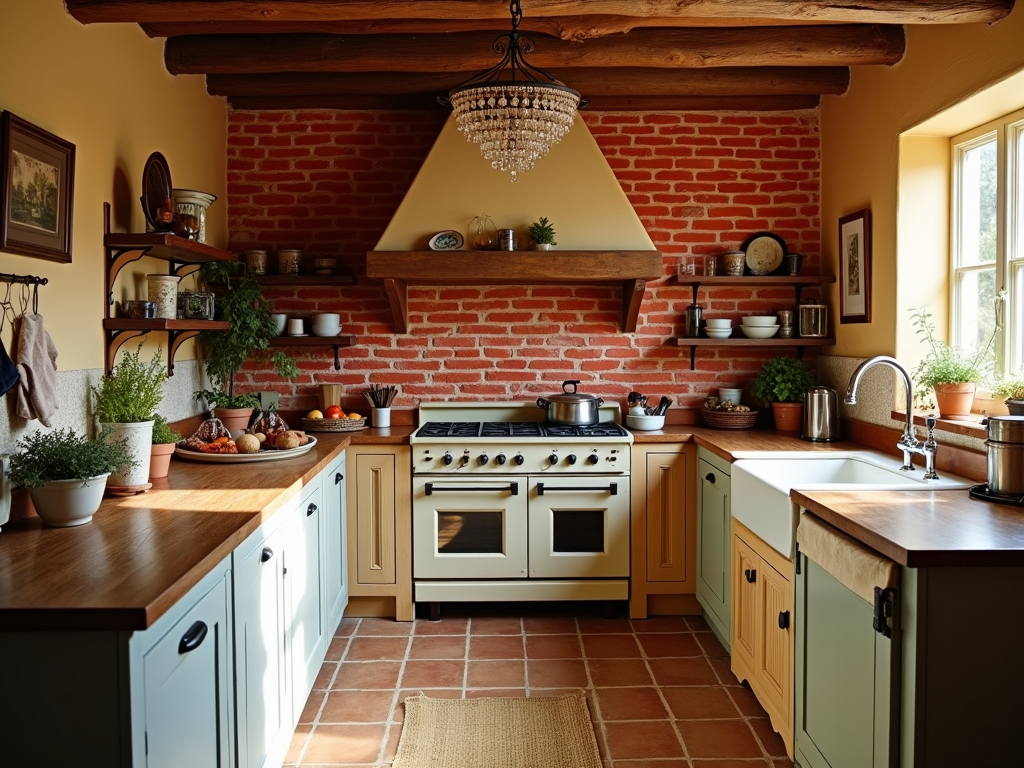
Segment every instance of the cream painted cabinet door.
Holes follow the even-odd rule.
[[[359,454],[355,457],[355,477],[356,571],[356,581],[360,584],[394,584],[396,576],[395,547],[395,523],[396,455],[389,453]]]

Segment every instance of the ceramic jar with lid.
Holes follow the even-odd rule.
[[[278,251],[278,258],[279,274],[284,275],[298,275],[300,271],[300,267],[302,256],[302,251],[298,249],[287,249]]]
[[[243,260],[249,273],[253,275],[262,275],[266,274],[267,266],[267,251],[263,250],[254,249],[252,250],[247,250],[243,252]]]
[[[156,317],[160,319],[177,319],[177,289],[180,278],[175,275],[169,275],[149,274],[147,278],[147,284],[148,300],[156,304]]]

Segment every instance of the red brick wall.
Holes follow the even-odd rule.
[[[447,117],[439,112],[296,111],[232,111],[229,116],[227,196],[232,249],[303,247],[308,254],[340,254],[359,276],[357,287],[267,289],[276,311],[305,316],[316,311],[340,312],[345,331],[357,336],[357,346],[342,350],[342,371],[334,371],[332,350],[295,350],[303,376],[288,385],[254,364],[246,371],[245,388],[281,390],[283,407],[312,408],[318,401],[318,383],[343,383],[347,396],[356,398],[369,382],[398,384],[403,394],[396,405],[412,406],[422,399],[526,399],[557,391],[563,378],[582,378],[586,392],[620,400],[634,387],[650,395],[672,395],[679,405],[694,407],[716,386],[748,385],[766,358],[793,350],[698,349],[696,371],[689,370],[689,349],[676,346],[691,290],[674,282],[679,265],[702,264],[702,256],[737,249],[750,233],[767,229],[784,237],[791,250],[804,254],[806,271],[817,272],[820,258],[819,204],[820,156],[817,113],[586,113],[585,120],[656,246],[665,254],[665,278],[649,286],[635,335],[618,333],[622,297],[616,289],[591,287],[426,287],[409,290],[410,335],[394,335],[383,289],[365,277],[364,254],[375,246]],[[733,288],[699,295],[707,315],[733,316],[793,305],[793,291]]]

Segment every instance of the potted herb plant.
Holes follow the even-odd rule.
[[[1010,415],[1024,416],[1024,370],[1005,377],[997,382],[992,391],[995,398],[1005,398],[1005,403]]]
[[[969,350],[949,345],[936,338],[934,322],[926,307],[911,311],[913,324],[917,327],[917,333],[928,346],[928,352],[913,371],[913,379],[917,389],[917,398],[920,403],[926,400],[929,392],[934,392],[934,399],[941,418],[952,419],[962,419],[970,416],[977,383],[985,379],[992,366],[991,343],[980,350]]]
[[[797,431],[801,430],[805,392],[814,385],[813,375],[802,361],[781,356],[776,356],[765,363],[752,385],[752,391],[755,397],[764,404],[771,404],[776,426],[779,431]]]
[[[159,414],[153,414],[152,418],[153,422],[151,452],[151,460],[149,474],[149,480],[166,477],[169,471],[170,460],[175,448],[175,444],[182,439],[181,434],[170,428],[166,420]]]
[[[49,431],[36,431],[17,443],[18,453],[11,456],[8,474],[12,485],[27,488],[36,511],[46,524],[57,527],[71,527],[89,522],[99,507],[110,475],[114,472],[126,473],[136,463],[125,442],[112,440],[110,429],[104,429],[96,440],[90,440],[71,429]]]
[[[260,405],[257,395],[235,393],[236,374],[250,358],[264,358],[284,378],[293,378],[299,374],[296,364],[281,351],[269,355],[270,339],[277,335],[277,329],[261,287],[254,277],[246,272],[242,263],[226,261],[205,263],[200,274],[208,286],[222,286],[225,294],[215,302],[215,319],[230,323],[230,331],[205,331],[199,336],[206,355],[206,372],[214,389],[195,392],[196,400],[204,400],[229,430],[240,430],[247,426],[253,410]]]
[[[533,244],[535,250],[550,250],[557,244],[555,240],[555,230],[546,217],[541,217],[538,222],[531,224],[528,229],[528,234]]]
[[[110,427],[113,440],[125,440],[134,461],[131,469],[126,473],[115,471],[107,482],[112,487],[139,487],[147,484],[149,476],[153,421],[152,416],[163,396],[163,384],[168,379],[159,347],[149,363],[141,361],[141,343],[135,352],[125,352],[109,374],[103,377],[98,385],[92,389],[95,399],[95,413],[101,425]]]

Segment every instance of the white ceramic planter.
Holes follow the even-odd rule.
[[[100,506],[108,479],[108,473],[83,480],[78,479],[51,481],[41,487],[29,489],[30,497],[37,514],[47,525],[55,527],[71,527],[88,523]]]
[[[111,474],[108,482],[110,486],[127,487],[140,486],[148,483],[151,459],[152,433],[153,421],[131,423],[117,423],[101,424],[112,429],[108,439],[117,442],[124,440],[127,444],[129,453],[138,464],[125,473],[117,472]]]

